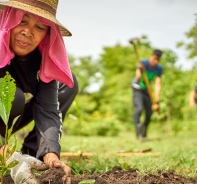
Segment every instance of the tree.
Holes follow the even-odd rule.
[[[133,47],[129,43],[125,47],[118,43],[116,45],[108,47],[104,47],[98,61],[94,61],[89,57],[80,58],[80,61],[73,60],[71,67],[78,78],[81,89],[77,99],[80,105],[80,110],[83,117],[83,122],[88,123],[95,123],[99,128],[104,121],[106,126],[108,123],[111,127],[113,121],[115,124],[122,123],[127,123],[132,124],[133,120],[133,112],[131,83],[135,75],[135,71],[139,61],[137,61]],[[168,49],[163,49],[163,54],[160,62],[165,70],[162,77],[162,86],[160,107],[161,107],[160,114],[154,113],[152,118],[154,122],[163,121],[170,119],[184,119],[186,110],[188,95],[191,85],[188,81],[191,81],[191,71],[184,71],[180,68],[176,67],[177,56],[176,53]],[[153,50],[150,41],[148,41],[147,37],[142,37],[136,42],[140,58],[148,58]],[[97,81],[102,80],[100,87],[97,91],[91,92],[86,91],[87,87],[91,85],[91,79]],[[99,71],[100,77],[96,79],[96,75]],[[90,124],[86,125],[89,127]]]
[[[194,25],[190,28],[190,30],[185,33],[186,37],[190,40],[187,42],[181,41],[177,43],[177,47],[180,48],[178,47],[183,47],[187,50],[185,51],[188,51],[188,58],[193,58],[197,57],[197,13],[196,16],[195,14],[196,18]]]
[[[89,89],[93,84],[99,84],[102,79],[100,68],[100,67],[97,61],[95,61],[89,56],[77,58],[75,58],[71,56],[69,56],[70,66],[73,72],[76,76],[78,80],[79,86],[79,94],[88,94],[89,92],[88,88]]]

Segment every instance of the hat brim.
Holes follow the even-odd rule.
[[[8,2],[0,2],[0,11],[2,10],[4,6],[7,6],[15,8],[26,11],[39,16],[51,21],[58,25],[62,34],[62,36],[72,36],[71,32],[66,28],[56,19],[54,15],[47,11],[43,9],[33,6],[29,5],[16,1],[10,1]]]

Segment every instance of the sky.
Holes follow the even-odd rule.
[[[65,0],[59,0],[59,3],[57,13],[57,19],[72,33],[72,37],[64,37],[67,52],[75,57],[90,56],[96,59],[102,52],[102,48],[106,46],[113,46],[118,43],[122,45],[128,45],[128,39],[135,37],[139,37],[146,34],[153,47],[161,49],[171,49],[179,56],[178,65],[183,65],[183,68],[187,69],[191,68],[193,61],[186,58],[186,51],[180,48],[176,49],[176,44],[178,41],[187,40],[185,33],[195,24],[197,9],[197,0],[71,0],[73,1]]]

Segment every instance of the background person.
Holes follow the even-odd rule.
[[[193,89],[190,93],[189,100],[189,105],[191,108],[195,107],[197,100],[196,102],[197,97],[196,99],[197,95],[197,83],[196,83]]]
[[[58,1],[50,0],[25,0],[11,0],[6,2],[0,2],[1,7],[0,18],[0,78],[4,77],[7,71],[15,79],[16,85],[16,92],[11,111],[8,124],[10,128],[14,118],[20,115],[13,129],[13,133],[19,130],[34,120],[35,126],[25,139],[22,149],[22,153],[28,154],[42,161],[52,167],[60,168],[64,169],[65,173],[63,180],[70,184],[70,176],[71,170],[67,165],[60,161],[60,140],[62,128],[62,121],[65,116],[67,111],[75,97],[78,91],[78,86],[76,78],[71,72],[64,43],[62,36],[71,36],[71,34],[55,17]],[[5,138],[5,124],[0,117],[0,135]],[[16,178],[24,179],[22,174],[23,172],[16,172],[13,174],[15,182],[21,183]],[[27,158],[15,153],[15,158],[22,162],[26,160],[27,168],[29,163]],[[17,170],[23,169],[19,162]],[[16,177],[16,173],[21,176]]]
[[[160,95],[161,87],[161,83],[162,67],[159,63],[159,61],[162,55],[162,51],[157,49],[155,50],[154,50],[149,59],[142,60],[139,66],[136,70],[136,74],[135,77],[132,82],[133,95],[134,115],[134,121],[137,138],[140,140],[142,140],[146,139],[147,134],[147,130],[150,120],[152,114],[152,110],[158,110],[159,108]],[[156,104],[152,104],[150,97],[148,93],[146,84],[144,79],[142,75],[142,72],[146,72],[147,77],[150,83],[154,81],[155,81],[154,91]],[[140,117],[142,113],[143,110],[145,110],[145,118],[142,124],[140,121]]]

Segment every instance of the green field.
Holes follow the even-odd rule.
[[[197,177],[197,122],[186,122],[181,121],[177,122],[152,123],[149,128],[148,135],[148,140],[143,142],[136,140],[134,130],[132,125],[125,125],[117,136],[79,136],[69,135],[69,129],[67,134],[63,133],[61,145],[62,147],[62,152],[71,153],[76,153],[87,152],[94,155],[86,159],[81,158],[75,159],[69,159],[62,157],[72,169],[75,174],[98,172],[102,173],[112,168],[117,165],[121,166],[123,169],[136,168],[143,174],[144,171],[148,171],[153,172],[157,170],[174,170],[178,173],[187,177]],[[122,156],[117,153],[119,152],[123,152],[136,153],[129,156]],[[151,149],[150,151],[143,154],[135,152],[146,149]],[[21,139],[18,139],[18,149],[20,149]],[[17,135],[19,135],[18,131]]]
[[[84,152],[90,152],[96,155],[85,161],[81,159],[79,163],[73,162],[69,163],[74,167],[76,167],[76,171],[79,172],[81,168],[81,170],[90,172],[95,171],[103,172],[111,168],[116,165],[119,165],[123,168],[137,168],[141,171],[146,170],[153,172],[158,169],[165,170],[175,170],[176,172],[189,177],[197,177],[197,130],[197,126],[196,122],[170,122],[162,124],[151,124],[148,132],[149,138],[147,141],[141,142],[135,139],[134,129],[125,128],[125,131],[121,131],[119,135],[114,137],[90,136],[75,136],[63,135],[62,142],[62,151],[71,152],[78,152],[80,149]],[[139,154],[128,156],[119,156],[116,152],[136,152],[144,149],[148,149],[151,148],[151,151],[144,154]]]

